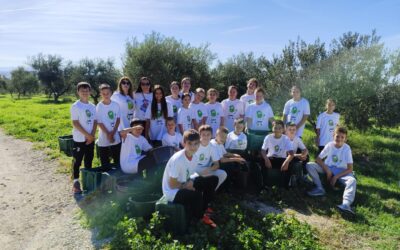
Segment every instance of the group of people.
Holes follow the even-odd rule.
[[[113,93],[109,84],[100,84],[101,101],[95,106],[89,102],[91,87],[87,82],[77,83],[77,92],[79,99],[71,106],[71,116],[73,127],[73,179],[73,193],[80,193],[79,170],[83,159],[85,168],[91,168],[97,127],[99,131],[97,143],[101,164],[108,165],[111,159],[120,166],[122,171],[128,174],[140,173],[146,166],[139,164],[144,152],[158,146],[173,146],[176,152],[167,163],[162,181],[162,190],[169,202],[183,204],[189,217],[201,219],[206,225],[217,227],[211,218],[214,211],[210,206],[217,190],[225,188],[230,185],[241,171],[257,171],[256,175],[263,176],[263,185],[267,185],[269,169],[279,169],[282,174],[282,185],[288,186],[308,173],[316,187],[307,193],[311,196],[323,196],[325,192],[318,173],[325,173],[328,183],[333,186],[339,181],[345,185],[343,201],[338,207],[342,212],[353,213],[351,206],[355,196],[356,180],[352,174],[353,162],[350,147],[346,144],[347,129],[339,125],[340,115],[335,112],[335,103],[331,98],[326,101],[326,111],[318,116],[316,127],[317,134],[316,141],[320,151],[315,163],[308,161],[308,151],[301,138],[310,110],[309,102],[301,96],[301,90],[297,85],[291,88],[292,99],[288,100],[283,108],[283,120],[275,120],[273,110],[265,99],[266,93],[259,85],[257,79],[253,78],[247,82],[247,92],[238,99],[238,87],[228,86],[228,98],[218,103],[219,92],[212,87],[206,91],[200,87],[191,92],[191,79],[187,77],[183,78],[180,84],[175,81],[170,84],[170,95],[166,96],[164,89],[159,85],[153,86],[148,77],[141,77],[137,88],[134,92],[132,81],[127,77],[122,77],[118,83],[118,89]],[[248,152],[247,134],[262,132],[266,135],[261,148],[255,152]],[[249,169],[250,165],[256,165],[255,169]],[[256,160],[259,164],[248,164]],[[202,102],[206,96],[208,103]]]

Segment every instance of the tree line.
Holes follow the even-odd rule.
[[[383,126],[399,126],[400,119],[400,50],[388,51],[374,29],[370,34],[362,34],[355,32],[347,32],[327,45],[318,39],[310,44],[299,38],[295,41],[289,41],[280,54],[274,55],[269,59],[264,56],[256,56],[252,53],[242,53],[233,56],[224,62],[218,61],[211,67],[217,58],[216,54],[211,51],[209,43],[195,47],[171,37],[166,37],[156,32],[146,35],[143,41],[133,38],[126,43],[122,70],[118,69],[112,59],[85,58],[75,64],[65,60],[61,56],[40,54],[28,58],[28,64],[32,70],[19,67],[11,72],[11,79],[0,76],[0,88],[19,97],[36,93],[44,93],[57,102],[62,95],[74,93],[76,82],[87,81],[93,86],[92,99],[97,103],[99,96],[98,86],[105,82],[116,88],[116,80],[123,75],[129,76],[136,85],[141,76],[149,76],[153,83],[160,84],[167,89],[171,82],[190,75],[192,82],[192,87],[215,88],[220,91],[220,100],[226,97],[227,87],[231,85],[237,85],[240,94],[245,93],[247,80],[256,77],[268,93],[268,100],[275,110],[281,110],[292,85],[297,85],[302,88],[303,96],[309,99],[312,111],[310,122],[314,122],[319,112],[323,111],[326,98],[336,99],[338,109],[348,126],[364,130],[372,125]]]

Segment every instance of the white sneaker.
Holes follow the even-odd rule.
[[[313,189],[312,190],[307,192],[308,195],[311,196],[321,196],[325,195],[325,190],[324,190],[320,188],[317,187]]]
[[[337,207],[341,212],[348,213],[348,214],[355,215],[354,211],[352,210],[350,206],[343,204],[339,205],[337,205]]]

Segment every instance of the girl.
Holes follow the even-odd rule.
[[[190,101],[190,97],[191,98],[189,94],[183,94],[182,99],[183,106],[179,109],[178,114],[178,125],[180,133],[182,134],[187,130],[191,129],[195,119],[195,115],[193,113],[193,109],[189,108]]]
[[[316,141],[317,145],[319,148],[319,152],[321,152],[326,144],[334,139],[334,131],[339,122],[340,117],[339,113],[334,112],[336,105],[334,100],[329,98],[326,102],[326,111],[320,114],[317,119],[316,131],[317,135]]]
[[[166,102],[163,88],[159,85],[156,85],[153,92],[153,96],[152,100],[151,105],[146,111],[145,117],[146,121],[146,136],[152,143],[154,147],[162,145],[161,144],[162,137],[166,130],[165,122],[168,117],[173,117],[173,112],[171,104]]]
[[[176,124],[177,122],[178,111],[181,106],[182,106],[182,102],[180,96],[179,89],[180,91],[179,85],[177,81],[173,81],[170,85],[170,89],[171,95],[167,96],[166,99],[167,102],[171,103],[173,110],[175,122]]]
[[[228,130],[230,132],[234,130],[234,125],[235,119],[244,117],[244,103],[236,98],[238,97],[237,96],[238,90],[236,86],[230,86],[228,89],[228,94],[229,98],[222,101],[221,105],[222,105],[224,117],[225,117],[225,126]]]
[[[271,106],[264,100],[265,92],[262,88],[257,88],[255,91],[256,98],[256,102],[247,107],[245,115],[247,123],[247,127],[249,130],[266,131],[270,131],[269,122],[274,122],[274,115]]]
[[[175,131],[176,129],[176,124],[173,118],[169,117],[168,117],[166,121],[167,132],[163,135],[162,142],[162,146],[170,146],[174,147],[175,151],[179,151],[182,147],[183,149],[183,138],[181,133]]]
[[[204,103],[202,102],[205,96],[205,92],[203,88],[198,88],[196,89],[195,100],[190,103],[189,108],[193,110],[195,118],[194,121],[194,129],[198,130],[200,126],[205,124],[207,119],[207,110]]]
[[[240,99],[244,104],[244,109],[246,110],[249,105],[255,102],[255,96],[254,92],[255,90],[258,86],[258,82],[256,78],[252,78],[248,80],[247,86],[247,90],[246,94],[242,95],[240,98]]]
[[[205,106],[206,106],[207,112],[207,120],[206,124],[210,125],[212,128],[212,138],[215,138],[216,133],[217,129],[221,126],[224,126],[224,119],[222,107],[221,103],[217,102],[218,95],[218,91],[214,88],[210,88],[207,92],[207,97],[209,101]]]
[[[118,130],[120,131],[125,128],[129,128],[130,124],[131,119],[132,120],[134,113],[134,108],[133,89],[131,81],[128,77],[124,76],[119,80],[118,84],[118,88],[116,92],[115,91],[111,97],[111,100],[116,102],[119,105],[120,109],[121,121]]]
[[[184,93],[189,94],[191,98],[191,101],[192,103],[195,97],[195,92],[194,94],[191,90],[190,92],[191,84],[191,78],[187,77],[184,77],[181,82],[181,87],[182,89],[180,93],[181,98]]]
[[[145,116],[147,110],[151,103],[153,98],[151,82],[149,78],[147,77],[141,77],[139,81],[138,87],[135,94],[135,112],[134,117],[140,120],[144,128],[145,128],[146,121]],[[145,136],[147,130],[143,131]]]

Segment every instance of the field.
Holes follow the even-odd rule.
[[[325,248],[334,249],[400,249],[400,173],[397,166],[400,161],[400,129],[396,128],[372,128],[365,132],[351,131],[348,142],[352,148],[355,162],[355,169],[358,182],[355,206],[356,218],[344,218],[333,208],[341,201],[341,193],[331,191],[326,198],[314,199],[305,196],[302,190],[287,190],[274,189],[263,193],[258,197],[240,194],[223,194],[215,206],[220,213],[217,220],[218,230],[209,230],[201,225],[192,228],[191,234],[181,237],[171,237],[162,228],[162,218],[155,216],[150,222],[139,219],[124,218],[124,208],[110,197],[88,199],[82,211],[82,220],[86,225],[98,228],[99,238],[115,237],[106,247],[116,249],[122,247],[134,246],[143,249],[158,248],[179,249],[191,245],[208,248],[253,249],[265,247],[272,249],[290,248],[295,249]],[[73,97],[56,104],[41,96],[26,99],[16,100],[4,95],[0,98],[0,127],[8,134],[35,142],[37,150],[45,150],[50,158],[57,158],[60,162],[60,172],[70,174],[71,159],[59,153],[57,136],[71,134],[71,123],[69,119],[69,110]],[[285,211],[291,209],[293,216],[288,212],[281,215],[263,215],[244,206],[242,201],[248,199],[256,199],[272,205]],[[314,135],[308,127],[304,136],[306,145],[313,145]],[[302,215],[312,215],[313,220],[308,221],[311,226],[303,222]],[[315,153],[316,147],[310,147],[311,151]],[[97,213],[90,212],[94,206]],[[97,158],[93,164],[98,165]]]

